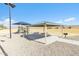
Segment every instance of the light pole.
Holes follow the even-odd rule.
[[[5,3],[3,4],[8,5],[9,9],[9,28],[10,38],[12,38],[11,29],[11,8],[14,8],[16,6],[14,4],[10,3]]]
[[[9,5],[9,26],[10,34],[10,38],[12,38],[11,31],[11,7]]]

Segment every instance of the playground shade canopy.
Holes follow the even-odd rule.
[[[17,23],[13,23],[13,25],[32,25],[30,23],[22,22],[15,22]]]

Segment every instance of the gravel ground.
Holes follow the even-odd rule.
[[[13,38],[12,39],[1,37],[0,38],[0,39],[4,39],[1,41],[0,40],[1,45],[6,53],[10,56],[78,56],[79,54],[79,46],[66,43],[60,42],[54,42],[51,44],[47,45],[33,41],[30,41],[24,38],[19,36],[20,35],[13,34]]]
[[[6,32],[3,33],[3,31],[1,35],[0,33],[0,44],[2,47],[3,48],[0,47],[0,56],[6,55],[11,56],[79,56],[79,46],[71,44],[60,42],[57,41],[52,43],[48,45],[47,45],[40,43],[39,43],[35,41],[29,41],[28,39],[18,36],[20,35],[15,34],[11,35],[13,36],[12,39],[11,38],[10,40],[8,35],[10,35]],[[74,37],[75,40],[78,40],[78,37]]]

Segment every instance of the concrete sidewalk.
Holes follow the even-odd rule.
[[[38,39],[34,40],[37,41],[42,42],[46,44],[47,45],[57,41],[62,42],[68,43],[76,45],[79,45],[79,41],[71,40],[67,39],[63,38],[65,39],[61,38],[60,38],[56,36],[49,36],[49,37]]]
[[[37,39],[33,41],[41,42],[46,44],[50,44],[58,40],[59,38],[56,36],[49,36],[49,37]]]
[[[79,41],[72,40],[64,39],[61,38],[56,41],[68,43],[76,45],[79,45]]]

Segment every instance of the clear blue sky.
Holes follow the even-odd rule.
[[[70,4],[64,3],[66,4],[62,3],[64,4],[59,3],[61,4],[56,3],[58,4],[54,3],[48,4],[44,4],[38,3],[40,4],[36,3],[38,4],[30,3],[31,4],[25,3],[17,3],[15,8],[12,9],[12,19],[16,21],[23,21],[31,23],[35,23],[43,21],[47,21],[60,23],[65,24],[74,24],[79,25],[78,21],[79,23],[79,4],[75,3],[77,4],[72,4],[74,3]],[[0,20],[5,20],[3,19],[8,18],[8,6],[4,5],[5,4],[0,4]]]

